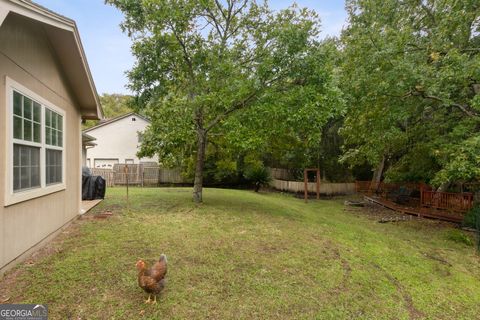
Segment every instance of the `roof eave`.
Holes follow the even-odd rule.
[[[83,119],[99,120],[103,118],[103,112],[98,95],[88,63],[78,30],[77,26],[74,20],[68,18],[58,14],[42,6],[27,0],[0,0],[0,28],[9,12],[12,12],[40,22],[49,26],[65,31],[71,32],[75,43],[77,52],[75,60],[70,63],[68,60],[75,58],[69,55],[62,55],[62,59],[65,59],[64,64],[68,65],[78,63],[78,56],[80,56],[80,62],[82,67],[83,73],[82,77],[84,82],[83,89],[73,86],[73,90],[75,91],[77,98],[82,97],[82,101],[78,101],[80,112]]]

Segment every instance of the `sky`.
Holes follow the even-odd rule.
[[[120,93],[127,94],[131,93],[126,87],[128,79],[125,73],[133,66],[135,60],[130,51],[131,42],[127,35],[122,32],[119,26],[123,18],[122,13],[115,8],[104,4],[104,0],[33,0],[38,4],[76,21],[90,68],[99,94],[108,93]],[[297,4],[302,7],[307,7],[316,11],[321,18],[322,30],[322,37],[339,35],[346,20],[346,13],[344,9],[344,0],[296,0]],[[269,0],[270,6],[274,9],[280,9],[285,8],[292,4],[294,0]]]

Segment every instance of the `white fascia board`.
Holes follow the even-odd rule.
[[[16,0],[0,0],[0,10],[2,11],[13,12],[18,14],[49,25],[55,26],[55,27],[73,32],[74,28],[71,21],[54,14],[51,12],[42,9],[28,1]]]
[[[0,6],[0,28],[9,12],[9,10],[8,9],[3,7],[4,6]]]

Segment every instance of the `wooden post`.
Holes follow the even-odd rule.
[[[304,171],[304,198],[305,202],[308,202],[308,171],[306,168]]]
[[[320,199],[320,169],[318,168],[314,169],[310,169],[306,168],[308,169],[304,169],[304,198],[306,203],[308,200],[308,172],[315,172],[316,174],[316,198],[317,200]]]
[[[127,206],[127,210],[129,210],[129,187],[128,170],[128,165],[125,165],[124,170],[124,172],[126,180],[126,194]]]
[[[423,192],[424,188],[423,184],[420,184],[420,206],[423,207],[423,196],[424,198]]]

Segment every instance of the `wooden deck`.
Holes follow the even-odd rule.
[[[429,208],[411,207],[402,206],[394,202],[380,197],[372,196],[366,196],[365,194],[364,199],[369,202],[377,204],[389,209],[405,214],[414,215],[420,217],[424,217],[438,219],[445,221],[453,222],[458,223],[463,221],[463,215],[455,212],[451,212],[444,210],[438,210],[433,208]]]

